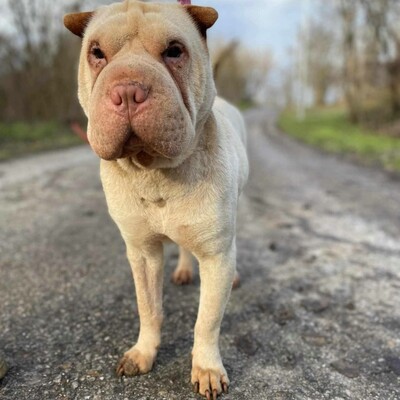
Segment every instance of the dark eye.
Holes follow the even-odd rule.
[[[88,61],[92,68],[94,68],[97,72],[99,71],[107,65],[107,59],[105,53],[102,51],[98,42],[92,42],[89,48],[88,57]]]
[[[105,57],[105,55],[101,49],[96,45],[92,47],[91,52],[94,57],[98,59],[104,59]]]
[[[164,57],[169,58],[177,59],[181,57],[183,53],[183,46],[177,43],[173,43],[167,48],[163,54]]]

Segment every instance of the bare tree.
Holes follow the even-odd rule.
[[[359,50],[357,44],[357,38],[358,28],[357,24],[358,6],[358,1],[340,0],[338,7],[339,15],[341,19],[342,29],[342,47],[344,64],[343,62],[343,87],[349,111],[350,119],[354,122],[360,122],[361,105],[360,102],[362,88],[360,74],[360,59]]]
[[[366,33],[368,45],[368,64],[373,74],[377,75],[380,68],[384,68],[386,73],[385,79],[387,88],[390,95],[390,108],[392,115],[399,115],[400,111],[400,92],[399,88],[400,76],[400,36],[397,28],[399,12],[399,2],[395,0],[377,0],[373,1],[363,0],[359,0],[365,14],[366,22]]]
[[[316,106],[325,106],[327,99],[327,95],[330,87],[337,84],[338,67],[337,56],[337,36],[331,27],[324,22],[325,18],[319,18],[315,20],[310,20],[306,36],[302,30],[299,35],[299,44],[302,57],[306,57],[308,74],[307,83],[312,88],[314,102]]]
[[[214,73],[217,88],[220,95],[230,101],[237,104],[243,103],[252,104],[265,97],[265,93],[268,75],[272,64],[272,59],[269,53],[265,52],[259,52],[242,46],[237,41],[228,43],[222,42],[217,43],[213,49]]]
[[[64,33],[61,20],[64,9],[50,0],[7,0],[13,30],[0,33],[0,89],[5,107],[0,110],[0,114],[3,119],[20,119],[27,120],[65,118],[77,110],[75,98],[75,76],[78,40]],[[79,9],[76,5],[72,4],[75,9]]]

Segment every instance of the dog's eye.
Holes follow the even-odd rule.
[[[91,50],[92,55],[96,58],[99,59],[105,59],[105,55],[101,49],[97,46],[93,46]]]
[[[92,42],[92,43],[89,48],[88,57],[88,61],[91,67],[95,69],[98,72],[102,70],[107,64],[107,59],[105,54],[100,47],[100,46],[98,42]]]
[[[182,55],[184,51],[183,48],[183,46],[178,43],[172,43],[164,52],[163,54],[164,58],[175,59],[179,59]]]
[[[179,58],[182,54],[182,50],[179,46],[175,45],[167,49],[165,55],[170,58]]]

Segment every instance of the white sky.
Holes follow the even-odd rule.
[[[267,48],[273,51],[275,60],[279,62],[282,58],[286,56],[289,48],[295,44],[296,36],[298,29],[302,19],[302,12],[304,12],[307,0],[192,0],[192,4],[213,6],[219,13],[219,19],[210,32],[210,38],[216,37],[233,38],[238,39],[251,47],[260,48]]]

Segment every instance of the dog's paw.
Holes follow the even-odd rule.
[[[117,367],[116,372],[118,376],[136,376],[136,375],[148,373],[152,368],[155,360],[155,356],[147,355],[144,354],[137,349],[133,348],[127,352],[126,352],[119,362]]]
[[[203,369],[199,367],[193,366],[192,371],[192,377],[191,381],[193,386],[194,393],[199,393],[204,396],[209,400],[211,399],[216,400],[218,396],[223,393],[228,393],[229,385],[229,379],[225,370],[223,367],[217,369],[207,368]]]
[[[172,275],[171,280],[173,283],[179,286],[192,284],[193,282],[193,273],[191,270],[185,269],[176,269]]]

